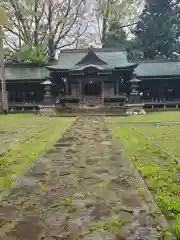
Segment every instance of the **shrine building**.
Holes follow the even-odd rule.
[[[129,61],[125,50],[117,48],[91,48],[87,49],[66,49],[61,51],[59,55],[59,59],[51,65],[47,66],[27,63],[19,64],[6,64],[5,69],[6,85],[9,110],[18,110],[37,111],[40,105],[53,105],[58,108],[68,109],[72,109],[110,108],[108,109],[116,108],[123,109],[128,104],[132,104],[143,103],[145,109],[148,110],[172,109],[180,107],[180,62],[167,60],[141,60],[134,62]]]

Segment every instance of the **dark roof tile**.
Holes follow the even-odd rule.
[[[131,66],[135,65],[127,60],[126,52],[121,50],[113,49],[115,50],[109,49],[93,49],[94,52],[97,56],[100,59],[104,62],[110,67],[108,68],[118,68],[122,67],[122,68]],[[48,68],[54,70],[73,69],[75,65],[83,59],[87,54],[89,50],[87,49],[85,50],[74,50],[64,51],[60,53],[59,57],[59,61],[56,65],[48,66]]]
[[[170,61],[164,62],[159,62],[153,61],[155,62],[150,62],[140,63],[135,70],[136,75],[140,77],[147,77],[164,76],[173,76],[180,75],[180,62],[168,62]]]
[[[26,66],[24,67],[20,66],[16,65],[18,66],[6,66],[5,69],[5,74],[6,80],[39,80],[44,79],[48,76],[48,72],[49,72],[45,67],[33,66],[35,67],[29,66],[31,67]]]

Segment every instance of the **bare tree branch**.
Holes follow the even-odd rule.
[[[24,32],[24,36],[26,39],[27,40],[28,40],[28,36],[29,36],[27,31],[27,27],[25,23],[24,19],[20,10],[20,8],[18,4],[18,2],[17,0],[15,4],[14,0],[9,0],[9,1],[15,12],[15,15],[22,27]]]
[[[54,30],[53,35],[54,37],[56,35],[58,30],[60,26],[63,22],[64,20],[64,24],[66,22],[68,15],[70,11],[71,5],[71,0],[68,0],[68,4],[67,9],[64,16],[63,20],[61,19],[58,21],[56,25]],[[54,9],[53,10],[54,12]]]
[[[86,31],[88,26],[86,26],[86,27],[82,33],[79,34],[81,35],[79,35],[72,41],[66,44],[62,45],[58,48],[57,49],[65,48],[66,47],[70,46],[76,42],[85,32]]]
[[[78,17],[79,11],[80,8],[82,3],[83,3],[83,0],[81,0],[77,7],[76,12],[74,18],[67,29],[65,31],[65,25],[67,17],[65,17],[63,25],[60,31],[59,36],[56,41],[55,44],[56,49],[61,39],[63,39],[66,35],[67,37],[67,35],[71,30],[75,23]],[[64,30],[64,34],[63,32]],[[68,14],[67,15],[68,17]]]
[[[49,56],[54,56],[57,49],[61,48],[60,42],[69,41],[65,45],[69,46],[71,42],[73,43],[87,31],[89,23],[86,27],[80,24],[81,20],[83,22],[84,11],[82,14],[84,6],[84,0],[58,0],[54,1],[50,0],[2,0],[4,5],[7,10],[9,17],[10,25],[5,27],[7,33],[8,33],[6,42],[11,45],[8,35],[12,36],[13,35],[20,45],[24,43],[31,44],[35,46],[42,46],[45,52],[48,49]],[[73,34],[75,28],[76,30],[79,23],[81,26],[79,33],[75,38]]]
[[[8,47],[14,51],[17,51],[19,49],[17,47],[13,45],[13,47],[5,38],[4,40],[5,42]]]

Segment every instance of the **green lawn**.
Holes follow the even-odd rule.
[[[161,125],[157,126],[134,126],[134,129],[141,134],[148,136],[151,142],[155,142],[159,144],[161,149],[166,150],[167,150],[173,154],[176,157],[180,159],[180,125],[168,125],[162,126],[164,125]]]
[[[114,117],[108,119],[113,119],[113,121],[120,122],[164,122],[171,122],[175,121],[176,122],[180,121],[180,111],[173,111],[171,112],[165,112],[153,113],[149,113],[145,115],[135,115],[124,117]]]
[[[163,149],[168,149],[175,156],[180,156],[180,126],[139,126],[131,124],[119,126],[114,124],[117,122],[117,118],[108,118],[107,120],[112,123],[112,131],[114,135],[120,139],[120,141],[126,152],[128,157],[132,160],[134,164],[141,174],[141,175],[145,180],[150,190],[154,196],[160,209],[165,215],[169,221],[178,239],[180,239],[180,165],[176,164],[172,157],[170,157],[163,153]],[[157,113],[157,119],[160,115],[162,119],[171,119],[171,113],[165,114]],[[160,147],[155,147],[152,143],[154,141],[158,142]],[[156,114],[153,114],[151,120],[154,121],[156,118]],[[146,139],[142,136],[142,132],[143,133],[150,138]],[[174,112],[172,116],[178,116]],[[147,117],[147,122],[150,118]],[[175,118],[174,121],[178,121]]]
[[[45,150],[47,146],[54,142],[57,138],[61,136],[68,126],[70,126],[75,119],[76,118],[56,118],[42,117],[29,114],[19,114],[15,115],[9,115],[5,116],[0,114],[0,179],[0,191],[1,191],[10,186],[13,176],[20,173],[24,171],[26,166],[30,164],[39,156],[41,152]]]

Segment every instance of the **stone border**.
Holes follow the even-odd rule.
[[[180,125],[180,122],[109,122],[109,124],[114,125],[143,125],[147,126],[145,125],[159,126],[159,125],[163,126],[176,125]]]

